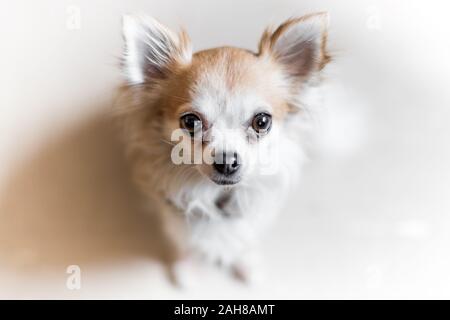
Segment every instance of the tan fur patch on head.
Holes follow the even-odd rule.
[[[192,63],[189,67],[179,71],[170,84],[170,94],[167,94],[171,106],[169,114],[175,117],[179,112],[180,102],[190,103],[197,90],[203,86],[217,86],[217,90],[224,89],[224,94],[251,91],[260,96],[272,106],[274,112],[273,117],[281,120],[288,111],[288,105],[285,100],[286,88],[281,70],[277,64],[272,60],[263,58],[247,50],[229,47],[223,47],[198,52],[193,56]]]

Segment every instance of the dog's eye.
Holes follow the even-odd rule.
[[[192,113],[188,114],[184,114],[180,119],[180,124],[181,128],[188,130],[191,135],[192,137],[196,131],[197,132],[202,129],[202,122],[200,118],[196,115]]]
[[[255,131],[260,134],[264,134],[268,132],[270,130],[272,122],[272,116],[266,113],[258,113],[254,118],[252,122],[252,126]]]

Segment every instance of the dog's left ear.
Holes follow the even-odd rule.
[[[330,61],[330,57],[326,51],[328,18],[328,13],[316,13],[297,18],[290,19],[282,24],[274,31],[267,30],[265,31],[259,44],[259,56],[270,56],[282,65],[289,76],[302,80],[306,80],[315,72],[319,71]]]

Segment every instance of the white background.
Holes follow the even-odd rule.
[[[40,0],[2,3],[0,13],[1,46],[0,59],[0,298],[450,298],[450,110],[450,31],[449,8],[444,1],[205,1],[120,1],[116,0],[72,1]],[[214,270],[202,271],[200,279],[184,290],[176,289],[168,279],[164,261],[170,261],[166,244],[160,241],[156,221],[147,221],[136,206],[112,131],[97,118],[111,107],[115,87],[122,81],[117,62],[121,51],[120,18],[123,13],[149,13],[173,28],[182,25],[188,30],[196,50],[221,45],[231,45],[254,49],[264,28],[292,16],[323,10],[330,12],[330,46],[336,62],[328,70],[327,110],[323,114],[323,146],[307,166],[301,185],[296,189],[278,221],[264,239],[266,281],[252,287],[245,286]],[[81,290],[68,290],[66,269],[70,264],[81,267]]]

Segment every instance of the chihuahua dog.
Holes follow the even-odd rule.
[[[233,47],[220,47],[193,53],[190,40],[184,31],[174,32],[152,18],[141,16],[125,16],[123,20],[123,32],[125,44],[122,67],[126,82],[121,89],[118,111],[122,126],[127,154],[131,164],[134,179],[145,196],[149,209],[163,216],[168,232],[177,243],[182,257],[201,257],[205,260],[219,264],[244,279],[252,278],[252,262],[259,238],[282,207],[284,198],[299,175],[301,166],[305,159],[304,144],[308,110],[313,103],[309,96],[319,87],[322,69],[331,60],[326,48],[328,19],[327,13],[317,13],[287,20],[276,28],[268,28],[260,39],[257,52]]]

